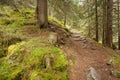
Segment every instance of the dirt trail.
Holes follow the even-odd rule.
[[[35,30],[35,26],[26,27],[25,31],[24,31],[25,33],[28,32],[27,35],[30,37],[45,36],[43,37],[44,39],[46,35],[47,37],[49,33],[50,32],[52,31],[57,33],[60,34],[58,35],[63,37],[62,40],[63,42],[64,40],[64,44],[60,45],[60,47],[67,55],[67,57],[69,61],[69,72],[68,70],[69,74],[69,80],[87,80],[86,74],[86,70],[90,67],[94,67],[98,72],[101,75],[102,79],[103,80],[119,80],[119,79],[114,77],[110,75],[111,66],[109,66],[106,64],[110,59],[110,57],[106,49],[101,46],[101,47],[95,44],[95,42],[91,40],[87,39],[80,34],[72,34],[74,35],[67,37],[69,36],[64,34],[66,34],[66,31],[65,30],[60,28],[60,27],[52,25],[49,25],[53,27],[50,30],[46,31],[32,31]]]
[[[69,75],[69,80],[87,80],[87,75],[86,70],[91,67],[94,67],[98,72],[101,75],[102,79],[103,80],[119,80],[119,79],[114,77],[110,75],[110,70],[111,72],[112,67],[107,65],[106,63],[110,60],[110,57],[108,53],[104,48],[97,45],[96,45],[94,41],[92,41],[85,39],[82,35],[78,34],[72,34],[75,36],[68,38],[70,39],[66,38],[66,42],[65,42],[66,44],[62,46],[62,48],[67,54],[67,56],[69,60],[73,60],[73,64],[70,66]],[[81,36],[81,40],[80,38]]]

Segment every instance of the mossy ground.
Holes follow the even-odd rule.
[[[27,15],[23,15],[22,13],[16,12],[9,7],[7,6],[3,7],[0,7],[0,10],[2,14],[6,14],[8,16],[4,16],[0,17],[0,49],[0,57],[1,55],[0,62],[0,80],[67,80],[67,63],[66,56],[62,50],[57,47],[56,47],[48,42],[47,39],[41,39],[43,38],[39,36],[28,38],[27,39],[28,35],[24,35],[22,32],[24,28],[25,30],[25,25],[36,25],[36,21],[34,17],[35,15],[33,14],[35,14],[34,10],[25,9],[21,10],[27,13]],[[47,57],[50,58],[50,63],[52,65],[47,67],[46,59]],[[20,39],[18,42],[16,39],[16,38]],[[14,43],[10,43],[13,42],[14,40]],[[50,67],[52,68],[49,68]]]

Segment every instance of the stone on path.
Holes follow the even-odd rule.
[[[87,71],[87,80],[101,80],[101,77],[96,70],[92,67],[90,67]]]

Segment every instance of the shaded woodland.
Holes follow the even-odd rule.
[[[0,0],[0,80],[119,80],[120,78],[120,0]]]

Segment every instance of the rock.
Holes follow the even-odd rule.
[[[51,69],[51,59],[48,57],[46,57],[46,67],[47,69]]]
[[[110,65],[114,64],[113,63],[113,60],[111,59],[105,64]]]
[[[92,67],[90,67],[87,71],[87,80],[101,80],[101,77],[96,70]]]
[[[80,34],[76,33],[75,32],[72,36],[73,38],[77,38],[81,36]]]
[[[56,44],[58,40],[58,36],[57,33],[52,33],[54,32],[50,33],[49,38],[48,36],[48,40],[50,43],[55,45]]]
[[[14,64],[13,63],[15,62],[11,59],[8,59],[8,63]]]
[[[80,36],[80,39],[83,41],[87,39],[83,36]]]
[[[82,48],[86,49],[84,48],[87,48],[87,44],[83,44],[82,47]]]
[[[74,41],[81,41],[81,39],[79,38],[73,38]]]

